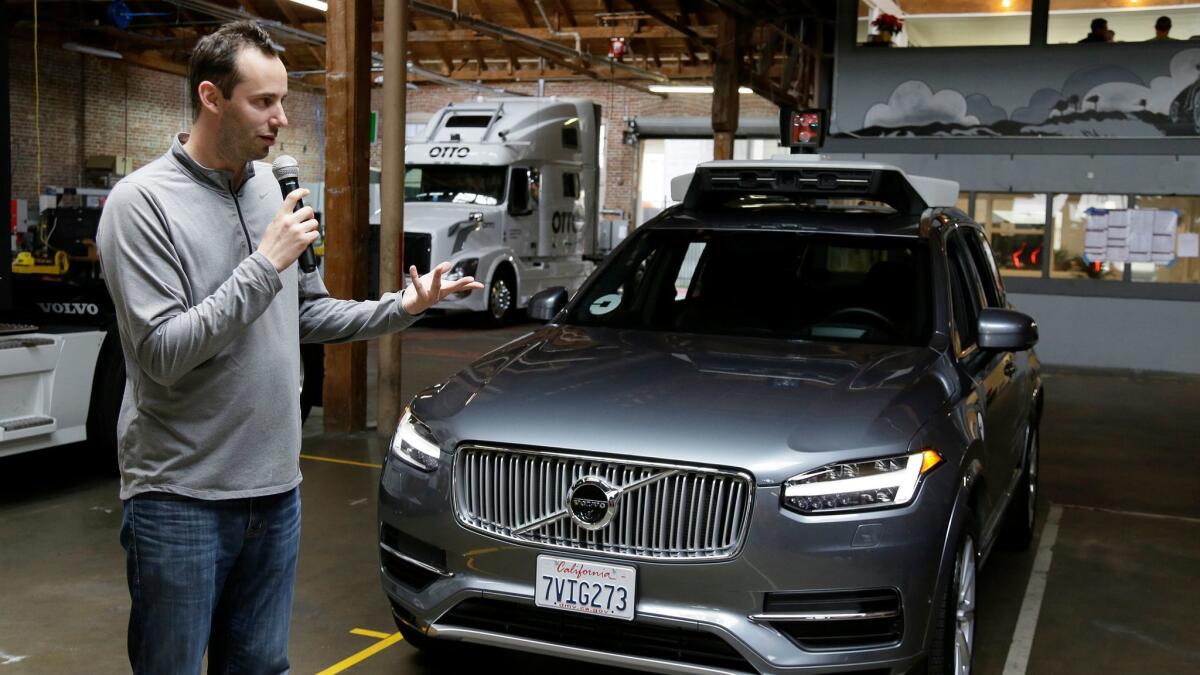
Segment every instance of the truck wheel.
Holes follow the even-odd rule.
[[[87,429],[89,458],[94,460],[94,465],[114,474],[118,471],[117,424],[124,392],[126,375],[123,355],[117,332],[108,332],[97,359],[88,412]]]
[[[506,268],[501,268],[494,276],[488,290],[488,303],[487,314],[488,322],[494,326],[500,326],[508,324],[514,316],[516,307],[516,287],[511,271]]]

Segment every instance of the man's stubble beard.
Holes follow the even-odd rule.
[[[219,144],[222,155],[237,167],[247,162],[264,159],[269,153],[270,148],[260,149],[257,143],[257,135],[249,136],[242,136],[247,132],[235,122],[226,118],[222,118],[219,127]]]

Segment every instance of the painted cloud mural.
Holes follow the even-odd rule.
[[[1159,137],[1171,135],[1200,135],[1200,48],[1186,48],[1172,55],[1165,75],[1155,77],[1148,83],[1125,67],[1103,63],[1073,71],[1058,88],[1041,88],[1032,93],[1027,103],[1010,111],[993,103],[985,93],[942,89],[935,92],[925,81],[909,80],[898,84],[886,100],[867,109],[862,128],[852,136],[1054,136]]]

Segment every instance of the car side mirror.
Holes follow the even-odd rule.
[[[568,293],[564,287],[552,287],[536,294],[529,300],[528,313],[531,318],[544,321],[552,321],[566,305],[568,301]]]
[[[978,322],[978,344],[983,349],[1002,351],[1022,351],[1030,349],[1038,342],[1039,334],[1037,323],[1033,318],[1023,313],[1011,310],[995,308],[985,308],[980,314]]]

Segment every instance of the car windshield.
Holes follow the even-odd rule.
[[[405,202],[443,202],[489,206],[499,205],[503,200],[505,186],[505,167],[449,165],[411,165],[406,168],[405,185]]]
[[[928,242],[914,237],[877,236],[728,229],[661,229],[644,230],[619,250],[600,275],[581,290],[565,321],[570,324],[656,331],[805,340],[914,345],[929,343],[932,302]]]

